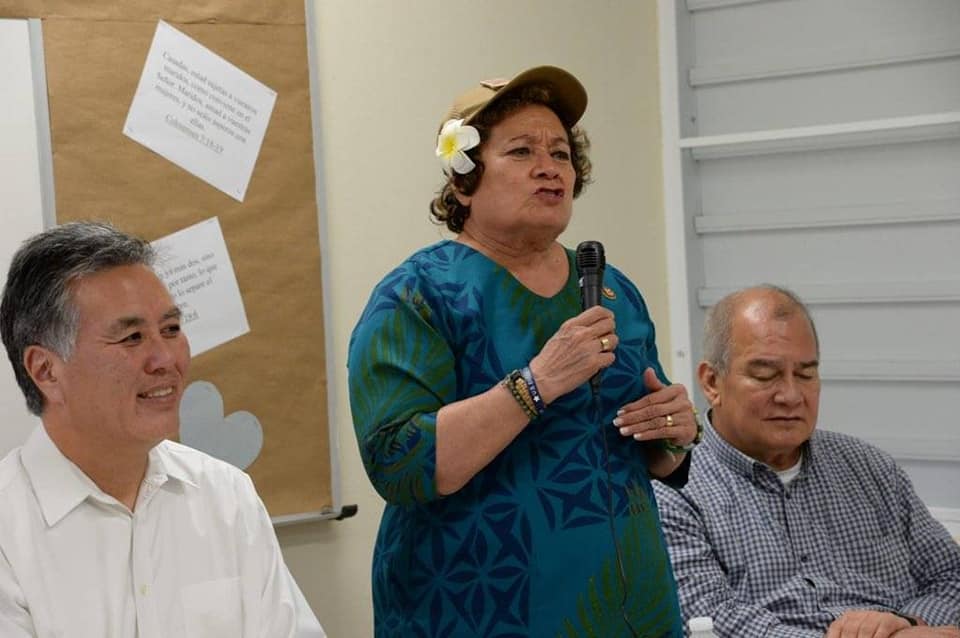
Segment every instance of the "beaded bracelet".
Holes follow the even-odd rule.
[[[535,408],[539,415],[545,411],[546,406],[541,396],[536,384],[531,370],[528,365],[519,370],[530,393]]]
[[[539,415],[529,389],[522,378],[520,378],[515,375],[513,378],[513,385],[516,390],[524,402],[535,414]]]
[[[500,383],[503,387],[507,388],[530,420],[536,419],[538,415],[535,410],[533,405],[523,398],[517,386],[517,381],[522,379],[519,374],[516,370],[506,376]]]

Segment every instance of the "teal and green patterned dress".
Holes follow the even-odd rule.
[[[581,312],[573,253],[568,251],[571,275],[564,289],[549,300],[532,293],[501,267],[474,249],[454,241],[443,241],[415,253],[377,286],[351,338],[348,366],[352,412],[361,455],[372,484],[387,502],[374,552],[372,580],[376,637],[545,638],[574,636],[670,638],[683,636],[674,582],[641,444],[620,435],[611,423],[619,406],[645,395],[641,372],[650,365],[663,377],[654,340],[654,328],[639,292],[617,269],[608,266],[603,283],[616,295],[603,303],[615,313],[620,343],[615,364],[603,372],[598,419],[588,383],[555,401],[462,490],[442,498],[435,490],[435,418],[441,406],[485,392],[512,370],[526,365],[565,321]],[[625,597],[611,528],[613,519],[626,585]],[[683,483],[686,464],[669,479]],[[625,613],[636,634],[627,628]]]

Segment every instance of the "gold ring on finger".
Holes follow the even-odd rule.
[[[669,414],[665,416],[666,422],[666,427],[671,427],[674,425],[674,421],[672,415]]]
[[[609,350],[610,342],[609,337],[600,337],[601,352],[606,352]]]

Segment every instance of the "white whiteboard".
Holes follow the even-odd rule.
[[[44,226],[43,187],[41,157],[49,154],[49,142],[41,149],[37,113],[47,113],[46,104],[38,105],[34,95],[34,65],[30,41],[30,23],[26,20],[0,19],[0,100],[4,114],[0,121],[0,201],[0,280],[5,281],[11,257],[23,239],[42,230]],[[22,443],[39,420],[27,411],[24,397],[17,384],[4,351],[3,362],[0,366],[0,457]],[[46,128],[47,122],[40,122]]]

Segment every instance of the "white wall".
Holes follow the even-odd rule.
[[[608,259],[631,276],[645,294],[658,327],[661,349],[668,343],[663,219],[661,213],[659,103],[657,80],[656,2],[607,0],[444,1],[330,0],[314,3],[322,136],[323,224],[326,228],[324,263],[330,283],[327,330],[334,336],[329,355],[336,364],[329,390],[341,443],[340,464],[343,503],[359,503],[359,515],[346,521],[308,524],[278,530],[288,563],[332,638],[372,635],[369,575],[372,548],[383,504],[370,487],[359,460],[348,405],[345,362],[350,333],[375,283],[412,251],[443,236],[429,221],[427,204],[440,184],[441,171],[433,156],[437,127],[453,96],[481,79],[510,75],[535,64],[555,64],[569,69],[585,84],[591,100],[583,123],[592,139],[595,182],[575,204],[574,221],[562,239],[570,247],[587,238],[604,242]]]
[[[15,100],[3,99],[3,113],[0,120],[0,199],[0,277],[5,279],[10,259],[23,239],[42,230],[43,223],[36,115],[33,97],[33,80],[29,41],[28,24],[26,20],[0,20],[0,86],[7,95],[22,97]],[[16,382],[12,367],[7,364],[6,353],[3,349],[0,358],[0,456],[5,455],[8,450],[21,444],[39,420],[27,411],[22,393]]]

